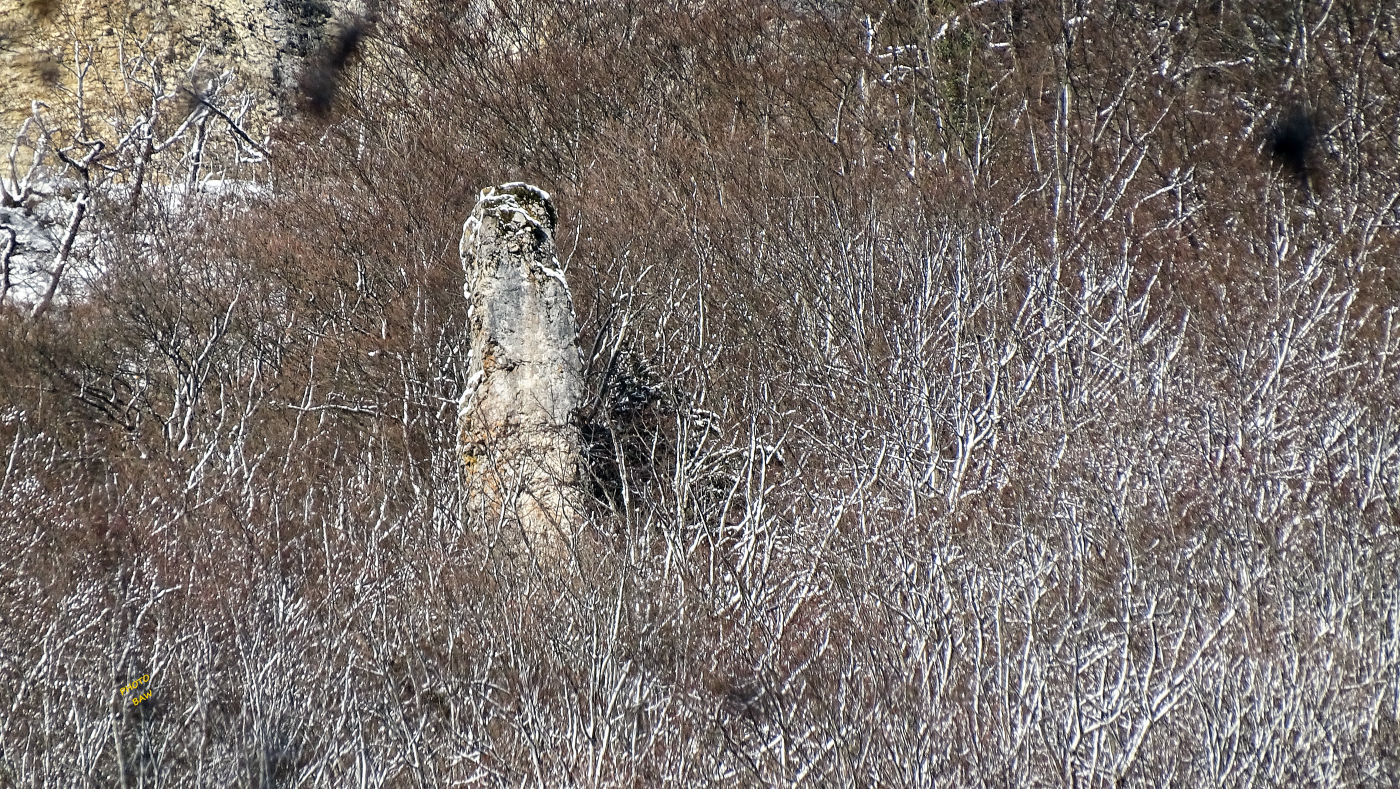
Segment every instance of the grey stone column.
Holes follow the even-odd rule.
[[[547,569],[568,564],[582,525],[579,506],[580,438],[572,419],[582,397],[581,361],[570,293],[557,259],[553,237],[556,215],[547,193],[525,183],[511,183],[484,190],[464,228],[460,248],[472,341],[468,384],[459,404],[459,446],[463,467],[467,510],[472,524],[488,531],[499,551],[518,560],[536,559]]]

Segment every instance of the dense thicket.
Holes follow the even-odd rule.
[[[426,1],[378,7],[351,59],[318,76],[317,113],[285,120],[255,166],[222,159],[246,187],[197,190],[188,154],[134,195],[116,162],[79,250],[89,272],[41,312],[17,296],[1,302],[0,675],[12,690],[0,730],[0,777],[15,785],[1381,785],[1400,780],[1400,269],[1400,24],[1382,2],[671,3],[517,0],[473,7]],[[524,179],[553,192],[595,403],[585,416],[617,473],[596,506],[600,559],[561,577],[498,566],[458,510],[454,424],[467,353],[457,242],[479,188]],[[148,673],[151,698],[134,707],[117,689]]]

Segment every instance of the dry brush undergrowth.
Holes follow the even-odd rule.
[[[136,210],[108,213],[85,254],[103,274],[40,313],[1,303],[0,676],[12,691],[0,727],[0,783],[22,786],[621,785],[1384,785],[1400,779],[1400,336],[1397,332],[1397,28],[1378,4],[1174,3],[681,4],[643,11],[612,2],[518,2],[463,19],[447,2],[383,8],[325,115],[284,125],[259,188],[175,201],[154,181]],[[459,508],[453,420],[467,360],[456,240],[478,188],[521,177],[554,192],[594,398],[587,414],[600,486],[592,561],[558,577],[498,565]],[[151,697],[135,706],[118,689],[146,674]]]

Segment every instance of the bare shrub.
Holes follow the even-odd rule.
[[[1062,8],[1026,3],[628,5],[525,2],[465,10],[451,2],[388,6],[339,76],[336,113],[282,125],[259,189],[178,206],[147,204],[93,242],[110,269],[36,316],[0,309],[0,678],[15,691],[0,725],[0,774],[10,784],[217,785],[1378,785],[1398,779],[1400,437],[1394,168],[1396,31],[1376,5],[1084,4]],[[534,181],[558,197],[557,246],[574,294],[589,378],[599,558],[566,578],[498,564],[460,501],[453,421],[467,365],[456,240],[479,187],[515,178]],[[1275,159],[1277,123],[1303,105],[1316,123],[1307,190]],[[151,697],[135,706],[118,689],[148,673]]]

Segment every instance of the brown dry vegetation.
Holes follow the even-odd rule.
[[[1400,24],[1381,2],[883,3],[699,2],[644,8],[605,0],[514,1],[465,17],[456,2],[387,3],[337,82],[329,112],[283,123],[262,162],[243,163],[232,126],[210,121],[211,161],[260,190],[197,196],[187,147],[111,161],[110,176],[89,175],[95,232],[73,251],[93,274],[36,311],[14,294],[0,302],[0,678],[11,691],[0,724],[0,784],[133,786],[784,785],[1364,786],[1400,782],[1400,269]],[[562,576],[500,566],[459,510],[454,421],[467,355],[457,240],[479,188],[518,178],[552,191],[596,406],[585,416],[621,465],[597,507],[595,556]],[[1302,171],[1272,155],[1271,137],[1299,107],[1318,127]],[[151,698],[135,707],[117,689],[149,672]],[[143,161],[153,173],[137,196],[114,189]],[[700,407],[716,414],[718,438],[685,414]]]

